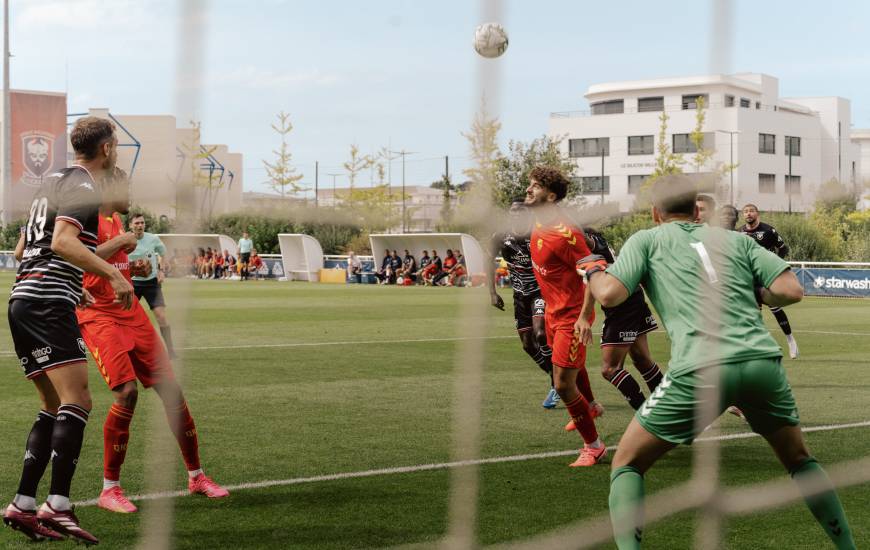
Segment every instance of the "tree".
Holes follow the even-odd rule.
[[[508,144],[506,155],[498,155],[496,171],[494,195],[495,204],[507,209],[514,200],[522,200],[526,189],[529,184],[529,174],[534,167],[540,165],[550,166],[559,170],[568,178],[572,178],[576,170],[576,164],[560,149],[565,138],[561,137],[553,138],[545,135],[526,143],[511,140]],[[576,185],[572,185],[569,190],[569,198],[580,197],[581,189]]]
[[[357,219],[364,230],[368,232],[391,229],[400,223],[400,216],[395,213],[394,203],[401,199],[385,184],[380,184],[369,188],[356,188],[349,190],[348,203],[353,205],[352,215]]]
[[[271,128],[281,136],[281,144],[279,150],[273,150],[275,157],[274,163],[270,163],[264,160],[263,163],[269,179],[268,184],[279,193],[283,199],[288,189],[291,195],[300,191],[301,187],[298,182],[303,178],[303,174],[296,174],[296,169],[291,165],[292,155],[289,150],[287,139],[293,127],[288,114],[282,111],[277,116],[278,124],[272,123]]]
[[[434,182],[430,186],[430,188],[442,190],[442,205],[440,211],[441,225],[450,225],[453,214],[453,206],[451,198],[451,192],[456,190],[455,186],[453,185],[449,174],[444,174],[442,178]]]
[[[499,132],[501,128],[501,124],[497,117],[489,117],[485,101],[482,101],[480,109],[474,118],[470,132],[460,134],[468,140],[471,151],[472,166],[462,171],[471,180],[473,187],[494,190],[498,159],[500,154],[497,141]]]
[[[683,173],[682,166],[686,162],[682,155],[673,152],[668,142],[667,135],[668,121],[670,117],[663,111],[659,117],[660,125],[656,149],[655,168],[644,184],[645,188],[662,176]]]
[[[350,149],[350,160],[342,164],[344,168],[348,173],[348,177],[350,185],[350,189],[353,190],[356,179],[360,172],[372,166],[375,162],[371,156],[367,155],[360,155],[358,146],[355,144],[351,144]]]

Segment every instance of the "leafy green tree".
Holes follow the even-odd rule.
[[[305,176],[301,173],[297,174],[292,164],[292,155],[289,150],[288,137],[293,128],[288,114],[282,111],[277,116],[278,122],[271,124],[272,129],[280,135],[281,143],[279,148],[273,151],[275,158],[274,162],[262,161],[268,177],[268,185],[280,193],[283,200],[288,191],[292,195],[302,190],[299,181]]]
[[[502,208],[508,208],[511,202],[522,199],[529,184],[529,174],[534,167],[540,165],[550,166],[559,169],[567,178],[572,178],[576,171],[576,165],[562,150],[563,137],[553,138],[545,135],[526,143],[512,140],[507,145],[507,153],[498,157],[496,165],[495,187],[494,191],[495,203]],[[569,198],[581,198],[579,185],[572,185],[569,189]]]

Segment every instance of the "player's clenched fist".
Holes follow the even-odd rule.
[[[577,261],[576,266],[578,274],[588,279],[592,274],[606,269],[608,265],[606,260],[603,256],[596,254],[591,254]]]

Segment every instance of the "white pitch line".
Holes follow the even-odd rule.
[[[463,461],[424,464],[321,475],[315,476],[244,483],[225,486],[228,491],[234,491],[256,489],[360,478],[457,468],[465,466],[527,461],[574,455],[578,453],[577,449],[505,456]],[[801,428],[804,433],[814,432],[831,431],[853,428],[870,427],[870,420],[850,423],[813,426]],[[127,496],[130,501],[144,501],[187,496],[189,492],[181,490],[140,495]],[[725,441],[760,437],[755,432],[742,432],[711,437],[698,438],[696,442],[713,441]],[[97,498],[73,503],[77,506],[84,507],[97,505]],[[615,445],[607,449],[611,451],[617,449]]]

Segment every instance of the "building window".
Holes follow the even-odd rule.
[[[649,135],[647,136],[629,136],[628,141],[628,155],[649,155],[654,153],[654,135]]]
[[[800,156],[801,154],[801,137],[785,136],[785,155]]]
[[[750,100],[746,98],[740,98],[740,107],[743,108],[749,108],[750,106]]]
[[[609,156],[609,138],[603,138],[569,139],[569,156],[573,158],[580,157],[593,157],[600,156],[603,150],[605,156]]]
[[[654,97],[638,98],[638,112],[664,111],[663,97]]]
[[[691,139],[691,134],[673,134],[672,149],[674,153],[697,153],[697,148],[695,144]],[[706,149],[711,149],[713,142],[713,133],[705,132],[703,135],[702,147]]]
[[[650,175],[628,175],[628,194],[633,195],[637,195],[639,192],[644,182]]]
[[[758,176],[759,193],[775,193],[775,174],[761,174],[761,172]]]
[[[697,109],[697,104],[699,99],[703,99],[705,105],[709,105],[708,94],[693,94],[689,95],[682,95],[682,110]]]
[[[775,135],[769,134],[759,133],[759,153],[771,154],[775,154]]]
[[[612,100],[599,102],[591,104],[592,114],[594,115],[609,114],[618,114],[624,112],[624,101],[621,99],[617,100]]]
[[[602,194],[601,176],[594,176],[590,177],[573,178],[575,182],[581,184],[581,193],[584,195],[598,195]],[[604,176],[603,191],[604,194],[610,194],[610,185],[609,176]]]
[[[785,178],[786,190],[787,194],[792,195],[800,195],[801,189],[800,190],[801,176],[790,176],[786,175]]]
[[[735,103],[735,96],[726,94],[725,97],[725,101],[724,103],[725,107],[734,107]]]

